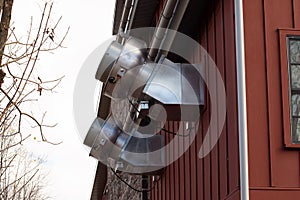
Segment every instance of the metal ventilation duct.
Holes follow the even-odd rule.
[[[163,153],[159,156],[153,156],[147,153],[156,151],[160,149],[164,146],[164,136],[158,135],[142,134],[137,131],[131,135],[125,132],[120,128],[112,115],[110,115],[108,119],[104,122],[101,118],[96,118],[87,134],[84,144],[92,148],[90,155],[102,162],[105,163],[110,159],[110,166],[119,170],[126,171],[133,171],[136,173],[142,173],[145,171],[156,171],[164,167],[165,160]],[[133,156],[141,153],[146,153],[142,156]],[[134,136],[140,136],[143,135],[142,138]]]
[[[164,59],[162,64],[156,64],[155,68],[145,86],[143,92],[151,97],[155,99],[163,104],[168,105],[172,104],[175,105],[197,105],[199,106],[204,104],[204,84],[199,73],[195,67],[190,64],[186,64],[174,63],[167,59]]]

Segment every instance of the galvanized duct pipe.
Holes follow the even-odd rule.
[[[139,3],[139,0],[135,0],[134,5],[133,3],[133,8],[132,9],[130,18],[128,24],[128,29],[131,29],[134,17],[135,17],[135,15],[138,3]]]
[[[239,136],[239,148],[240,170],[240,186],[241,190],[240,199],[243,200],[249,200],[249,184],[248,161],[248,144],[247,135],[248,137],[247,128],[247,117],[246,94],[246,89],[245,66],[245,54],[244,31],[243,6],[243,0],[235,0],[235,18],[236,40],[236,58],[237,76],[238,98],[238,114]]]
[[[186,10],[190,0],[180,0],[178,3],[175,14],[174,15],[172,21],[171,21],[169,26],[168,29],[177,30],[178,30],[179,27]],[[162,54],[166,56],[167,56],[168,52],[169,48],[170,49],[176,34],[177,33],[173,31],[171,32],[167,32],[167,33],[163,42],[161,45],[160,49],[162,49],[162,51],[158,53],[156,60],[158,60]]]
[[[128,18],[130,11],[132,7],[132,1],[134,0],[126,0],[124,6],[121,18],[118,32],[120,33],[117,35],[116,41],[120,43],[122,42],[122,36],[120,34],[121,33],[124,31],[128,22]]]
[[[151,43],[149,52],[148,57],[149,60],[154,61],[156,57],[158,51],[158,47],[159,47],[164,37],[165,33],[165,28],[168,28],[169,23],[172,17],[178,0],[168,0],[165,5],[158,24]]]

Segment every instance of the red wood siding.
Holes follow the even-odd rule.
[[[167,167],[162,179],[151,193],[151,200],[190,200],[220,200],[235,200],[239,199],[239,168],[237,112],[237,107],[235,53],[234,18],[234,0],[215,0],[213,1],[208,1],[207,6],[213,8],[213,14],[207,13],[207,22],[201,25],[197,31],[199,32],[199,42],[205,48],[216,63],[224,80],[227,96],[227,113],[226,122],[221,136],[219,141],[210,154],[203,159],[198,159],[198,153],[205,135],[204,135],[210,122],[210,113],[209,104],[201,119],[199,131],[194,141],[187,152],[171,165]],[[200,51],[196,48],[192,56],[195,63],[199,62],[200,56]],[[179,125],[177,122],[169,122],[166,126],[169,130],[176,130]],[[173,136],[166,136],[169,141]],[[159,14],[164,6],[160,6]],[[177,144],[179,148],[183,144]],[[178,153],[175,147],[174,152]],[[197,7],[194,11],[197,12]]]
[[[291,192],[290,190],[281,188],[300,188],[300,158],[299,149],[293,150],[284,149],[283,132],[283,106],[282,95],[279,35],[278,28],[299,28],[300,24],[300,0],[252,0],[244,2],[245,34],[246,52],[246,68],[247,90],[248,123],[249,155],[249,166],[251,194],[251,199],[296,199],[300,198],[298,190]]]
[[[295,200],[299,199],[300,195],[300,190],[298,189],[279,188],[269,189],[271,188],[252,188],[250,191],[250,199],[259,200],[270,200],[268,199],[276,200]]]

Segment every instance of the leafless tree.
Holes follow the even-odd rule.
[[[17,145],[2,151],[0,155],[0,163],[1,167],[0,172],[0,199],[18,200],[22,199],[27,200],[48,199],[45,193],[42,192],[45,184],[46,184],[46,174],[42,167],[43,159],[36,157],[24,150],[21,145]],[[4,147],[9,146],[15,142],[13,137],[8,138],[10,139],[1,138],[1,148]]]
[[[55,125],[44,124],[46,113],[39,115],[34,114],[29,108],[28,104],[38,101],[38,97],[42,95],[46,92],[54,92],[54,90],[61,81],[63,77],[53,80],[44,80],[38,75],[36,70],[41,53],[51,53],[59,48],[63,48],[62,44],[69,30],[68,28],[63,34],[56,33],[61,17],[54,23],[51,17],[53,3],[45,3],[41,13],[41,18],[35,22],[35,18],[31,18],[27,34],[19,36],[16,32],[16,29],[11,21],[13,5],[13,0],[0,0],[0,10],[1,14],[0,29],[0,199],[28,199],[32,200],[37,199],[47,199],[41,192],[42,185],[40,180],[42,179],[40,171],[40,158],[35,163],[23,147],[24,141],[32,137],[28,131],[28,127],[37,131],[41,141],[55,145],[60,144],[47,140],[45,132],[46,128],[54,127]]]

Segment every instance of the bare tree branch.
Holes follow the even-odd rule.
[[[40,192],[42,186],[41,181],[42,175],[37,167],[32,165],[32,161],[23,150],[23,143],[31,137],[31,130],[39,133],[42,141],[53,145],[59,145],[61,142],[56,143],[48,140],[45,133],[47,129],[55,127],[57,124],[50,125],[45,123],[46,119],[46,112],[41,112],[37,114],[28,107],[28,103],[38,102],[40,96],[46,93],[56,92],[55,90],[65,76],[51,80],[46,80],[37,73],[40,61],[40,55],[44,53],[51,53],[56,50],[63,47],[63,43],[69,31],[69,26],[65,32],[61,33],[57,29],[62,20],[62,16],[53,24],[51,18],[53,3],[45,3],[41,11],[41,18],[37,21],[32,16],[26,35],[20,36],[17,33],[13,23],[10,23],[13,0],[4,0],[0,26],[0,199],[20,200],[18,199],[43,200],[48,198]]]

